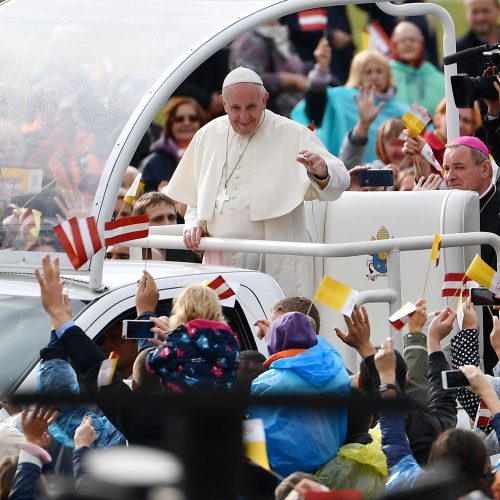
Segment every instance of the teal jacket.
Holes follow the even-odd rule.
[[[358,111],[354,99],[359,93],[358,89],[343,87],[328,87],[327,92],[327,102],[321,126],[316,128],[316,134],[332,154],[339,156],[343,141],[348,132],[354,128],[359,118]],[[396,117],[402,117],[408,108],[407,104],[403,104],[394,97],[390,97],[385,103],[384,107],[371,125],[368,132],[368,142],[362,163],[371,163],[377,159],[375,151],[377,129],[382,122],[389,118]],[[305,101],[301,100],[293,110],[291,114],[292,119],[307,126],[310,122],[305,110]]]
[[[347,429],[347,410],[305,410],[288,407],[255,407],[250,410],[250,417],[263,419],[268,457],[272,468],[282,476],[286,476],[296,471],[314,472],[323,464],[332,459],[345,441]],[[342,359],[337,350],[322,337],[318,337],[318,344],[295,356],[278,359],[271,364],[270,369],[252,382],[251,395],[308,394],[332,393],[347,396],[350,392],[351,382]]]
[[[444,74],[429,62],[425,62],[418,68],[413,67],[391,59],[390,64],[396,87],[396,98],[401,102],[410,105],[417,102],[428,110],[431,115],[433,115],[437,106],[443,98],[445,90],[444,85]]]

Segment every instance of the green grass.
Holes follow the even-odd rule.
[[[445,1],[438,1],[432,2],[444,7],[451,15],[455,24],[456,34],[457,39],[463,35],[467,29],[467,24],[465,18],[463,2],[460,0],[449,0]],[[349,5],[348,8],[349,17],[350,17],[353,29],[354,42],[357,47],[361,47],[361,34],[367,20],[367,14],[354,5]],[[435,25],[437,34],[439,55],[440,60],[442,60],[442,26],[437,18],[432,17],[435,21]]]

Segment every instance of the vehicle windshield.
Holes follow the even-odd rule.
[[[2,321],[2,327],[0,331],[0,350],[2,362],[0,364],[0,396],[12,389],[13,384],[17,384],[22,376],[38,357],[39,350],[47,345],[50,333],[49,318],[41,306],[39,297],[26,297],[10,295],[0,295],[0,317]],[[77,300],[71,300],[73,313],[75,314],[86,304]]]

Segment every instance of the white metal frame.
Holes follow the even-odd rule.
[[[388,288],[378,290],[360,291],[357,301],[359,305],[366,303],[388,302],[391,315],[401,307],[401,281],[400,252],[431,249],[435,235],[421,236],[336,244],[312,243],[307,243],[219,238],[207,237],[201,239],[200,250],[225,251],[239,251],[251,253],[259,253],[297,255],[307,255],[317,257],[344,257],[375,254],[382,252],[388,252]],[[464,233],[442,234],[441,248],[459,247],[488,244],[492,246],[496,253],[497,259],[497,266],[500,266],[500,236],[493,233],[477,232]],[[182,236],[167,236],[168,229],[164,230],[160,227],[151,228],[152,234],[148,238],[127,242],[128,246],[143,248],[168,248],[185,249]],[[133,253],[132,257],[138,254]]]
[[[103,174],[108,182],[100,183],[95,200],[101,200],[100,204],[97,202],[93,210],[99,229],[103,229],[104,221],[109,220],[121,182],[129,161],[145,132],[163,104],[183,80],[207,58],[242,33],[258,25],[293,12],[309,8],[337,5],[372,3],[364,0],[344,0],[340,1],[324,0],[284,0],[269,7],[237,19],[230,25],[209,39],[201,41],[199,45],[190,49],[190,55],[173,71],[163,74],[145,96],[128,121],[118,139],[114,150],[108,159]],[[435,4],[419,3],[404,5],[395,5],[389,2],[377,2],[378,7],[385,12],[396,16],[403,15],[431,14],[436,16],[443,25],[443,53],[446,57],[456,52],[455,28],[451,16],[447,10]],[[447,102],[447,127],[449,138],[452,139],[458,136],[458,111],[454,103],[449,77],[456,74],[456,64],[445,66],[445,95]],[[102,284],[103,250],[91,258],[90,285],[92,289],[98,289]]]

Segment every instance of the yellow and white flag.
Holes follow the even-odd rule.
[[[351,316],[359,292],[340,282],[333,279],[325,274],[314,296],[314,299],[323,304],[341,313],[346,316]]]
[[[243,439],[244,455],[251,460],[260,466],[270,471],[270,467],[267,454],[266,441],[263,421],[260,419],[248,419],[243,421]]]
[[[432,118],[428,111],[423,107],[418,104],[419,103],[414,102],[403,116],[402,119],[406,127],[410,133],[413,137],[419,136],[422,131]]]
[[[496,294],[500,293],[500,274],[491,267],[478,255],[476,255],[466,272],[466,276],[485,288]]]
[[[435,266],[436,268],[439,264],[439,254],[441,247],[442,236],[438,234],[434,236],[434,239],[433,244],[431,250],[430,259],[431,261],[435,261]]]
[[[141,174],[138,173],[129,189],[126,194],[124,198],[124,203],[132,204],[142,193],[145,184],[142,180]]]

